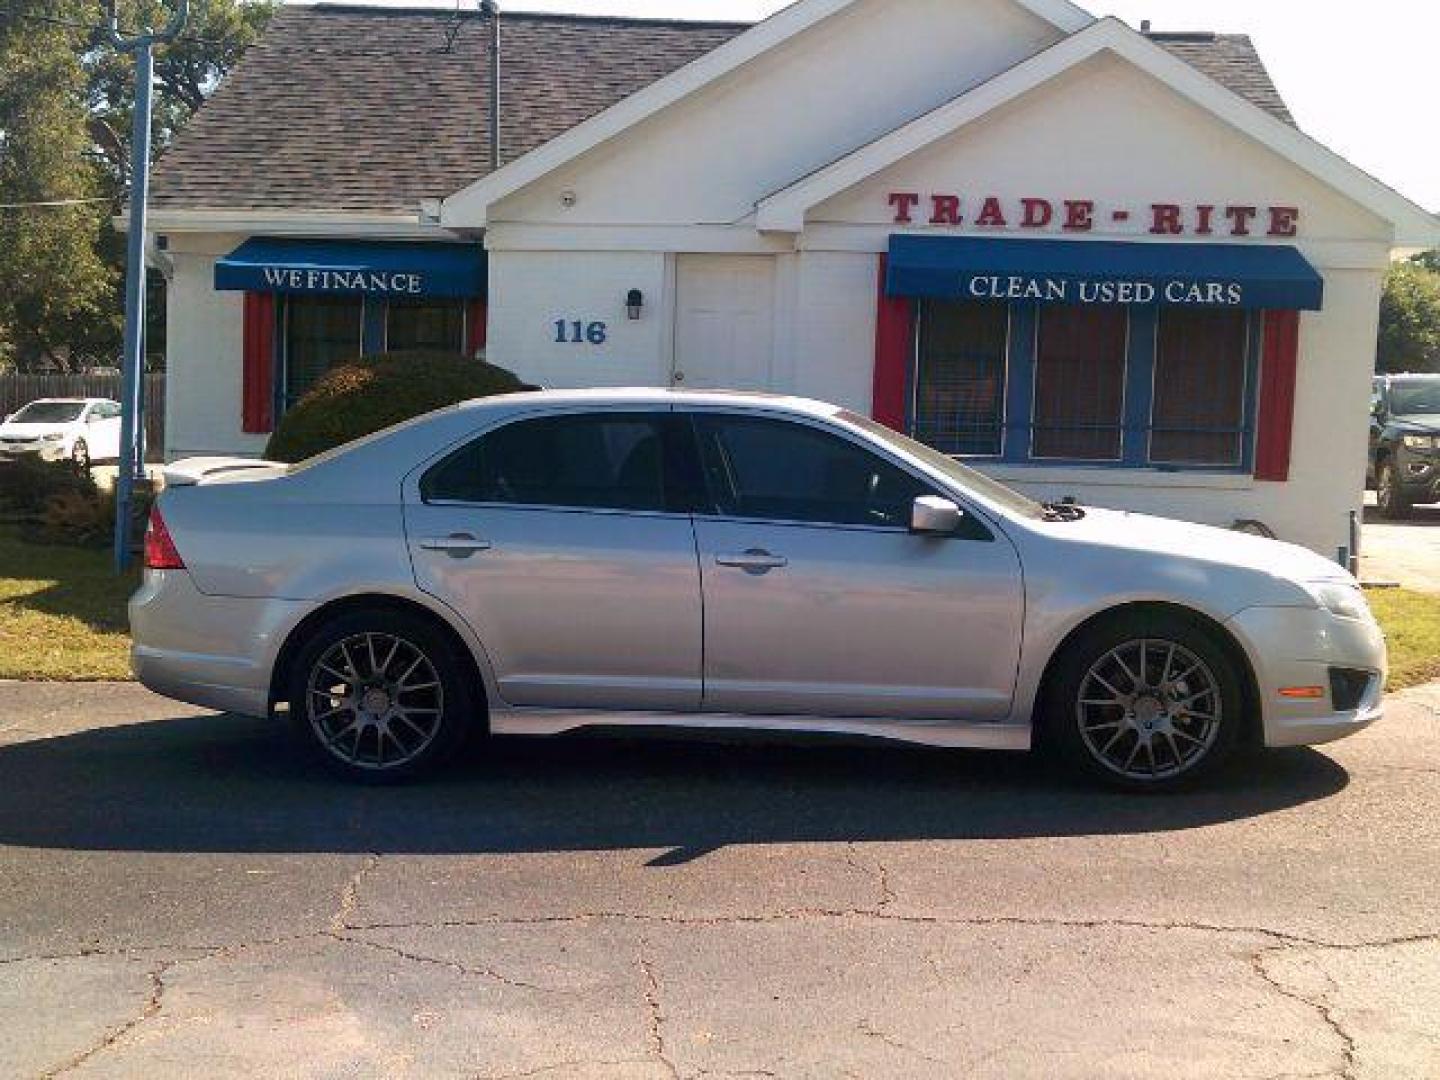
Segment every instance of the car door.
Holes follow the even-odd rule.
[[[94,433],[91,443],[93,457],[107,459],[118,458],[119,454],[121,429],[120,406],[113,402],[102,402],[92,407],[90,430]]]
[[[517,706],[622,710],[695,710],[700,706],[702,628],[698,571],[685,485],[676,475],[675,418],[667,410],[554,412],[517,418],[481,435],[406,484],[405,526],[418,585],[460,612],[480,638],[505,701]]]
[[[1019,656],[1024,597],[1018,556],[1007,537],[970,512],[954,537],[912,535],[908,527],[914,497],[937,493],[933,485],[845,431],[792,418],[715,410],[691,413],[713,512],[696,514],[695,524],[704,599],[705,709],[724,712],[862,717],[948,718],[981,721],[1002,719],[1010,709]]]

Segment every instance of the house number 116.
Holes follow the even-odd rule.
[[[608,324],[601,321],[584,322],[580,320],[557,319],[554,323],[555,333],[555,342],[561,344],[582,344],[601,345],[606,342],[608,335]]]

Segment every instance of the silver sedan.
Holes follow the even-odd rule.
[[[471,733],[552,734],[590,726],[741,728],[868,735],[940,746],[1053,750],[1094,778],[1134,789],[1183,785],[1216,768],[1239,743],[1290,746],[1342,738],[1379,718],[1386,659],[1383,638],[1352,576],[1299,546],[1175,521],[1065,504],[1038,504],[941,454],[834,405],[764,395],[640,390],[549,392],[504,396],[445,409],[294,466],[235,459],[194,459],[171,466],[147,535],[145,580],[130,602],[134,672],[147,687],[187,702],[258,716],[284,713],[319,759],[358,780],[407,778],[446,760]]]

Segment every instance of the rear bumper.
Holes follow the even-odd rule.
[[[1320,744],[1344,738],[1369,726],[1383,716],[1383,690],[1387,667],[1386,645],[1379,626],[1371,620],[1338,618],[1324,609],[1257,607],[1239,612],[1228,624],[1249,653],[1261,698],[1264,745],[1274,747]],[[1330,675],[1332,667],[1367,672],[1371,676],[1355,708],[1337,708],[1331,694]],[[1293,698],[1281,694],[1283,688],[1322,687],[1325,692],[1318,698]]]
[[[213,709],[258,717],[268,716],[272,668],[286,634],[312,606],[303,602],[211,596],[199,592],[187,571],[147,571],[143,583],[128,603],[132,638],[131,660],[133,673],[144,686],[167,697]]]

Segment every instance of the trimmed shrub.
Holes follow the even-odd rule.
[[[288,410],[275,429],[264,454],[270,460],[292,463],[380,430],[461,401],[532,389],[509,371],[461,354],[426,352],[400,352],[369,357],[331,369],[295,406]]]
[[[0,464],[0,503],[8,510],[23,516],[39,515],[52,497],[71,494],[83,497],[98,495],[98,490],[88,471],[76,469],[69,461],[45,462],[37,454],[27,453]]]

